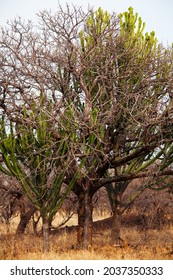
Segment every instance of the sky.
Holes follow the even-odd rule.
[[[173,40],[173,0],[69,0],[59,0],[63,7],[66,3],[81,6],[86,10],[88,6],[96,8],[101,7],[105,10],[111,12],[113,11],[117,13],[127,11],[128,7],[132,6],[146,24],[146,32],[150,32],[154,30],[159,41],[166,45],[172,44]],[[36,14],[38,12],[45,9],[56,11],[58,4],[58,0],[0,0],[0,26],[6,25],[7,20],[11,20],[18,16],[24,19],[32,19],[35,23],[37,19]]]

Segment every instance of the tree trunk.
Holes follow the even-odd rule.
[[[80,248],[82,246],[84,238],[84,227],[85,213],[84,200],[84,196],[83,192],[81,192],[78,197],[78,204],[79,202],[78,211],[78,222],[77,239],[77,244]]]
[[[78,217],[78,226],[77,239],[77,243],[80,248],[87,249],[92,245],[92,197],[89,193],[89,190],[83,190],[85,191],[81,192],[78,198],[79,198]]]
[[[20,215],[20,221],[16,230],[16,234],[24,234],[26,227],[29,222],[31,218],[34,215],[35,209],[36,211],[35,207],[30,207],[32,208],[28,211],[24,213],[21,212]]]
[[[85,194],[84,200],[85,212],[84,229],[84,237],[83,248],[85,249],[89,249],[89,248],[92,244],[92,196],[90,196],[88,191],[86,191]]]
[[[117,194],[115,194],[115,198],[114,205],[112,207],[113,216],[112,219],[111,239],[111,245],[116,246],[122,246],[123,241],[120,236],[121,228],[121,214],[120,207],[121,195]]]
[[[50,225],[48,217],[44,217],[43,219],[42,217],[43,223],[43,253],[45,253],[49,252],[49,225]]]

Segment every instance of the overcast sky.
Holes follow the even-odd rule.
[[[109,11],[114,11],[117,13],[122,12],[127,10],[129,6],[132,6],[134,9],[142,18],[146,23],[146,31],[150,31],[154,30],[159,41],[165,44],[171,44],[173,41],[173,0],[69,0],[59,0],[60,3],[65,4],[66,2],[76,4],[85,8],[89,5],[96,8],[101,7]],[[55,11],[58,5],[58,0],[0,0],[0,26],[5,25],[8,19],[13,19],[17,16],[20,16],[25,19],[31,19],[36,21],[36,13],[41,10],[46,9],[50,9]]]

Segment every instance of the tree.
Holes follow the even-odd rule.
[[[66,153],[67,147],[66,138],[60,139],[55,142],[54,136],[52,137],[51,127],[55,124],[50,122],[47,114],[51,114],[51,104],[48,99],[40,94],[35,101],[32,102],[32,106],[28,108],[24,105],[20,109],[21,118],[15,122],[6,123],[6,116],[2,116],[1,121],[1,144],[0,148],[2,155],[4,166],[0,165],[1,170],[6,173],[15,176],[22,187],[27,196],[35,207],[35,209],[39,210],[43,223],[43,251],[45,252],[49,250],[49,228],[52,220],[57,211],[61,206],[63,201],[67,196],[73,186],[75,180],[75,176],[71,181],[62,194],[60,193],[68,159],[66,162]]]
[[[44,166],[48,169],[48,176],[52,171],[47,164],[58,169],[52,185],[58,185],[49,192],[53,195],[56,188],[56,195],[61,184],[66,183],[68,191],[72,189],[79,199],[78,222],[78,244],[87,249],[92,243],[92,196],[100,188],[106,185],[110,191],[113,183],[118,183],[112,192],[115,196],[113,201],[117,203],[117,195],[124,190],[131,179],[152,176],[147,167],[159,158],[159,164],[157,176],[166,175],[172,175],[172,169],[168,167],[172,162],[172,138],[173,134],[172,125],[172,48],[164,49],[156,40],[153,32],[149,34],[143,34],[144,25],[138,16],[134,15],[132,7],[123,15],[109,14],[100,8],[96,11],[90,10],[86,13],[80,8],[68,7],[64,11],[61,6],[55,14],[45,11],[39,13],[39,28],[34,27],[31,22],[25,23],[18,19],[11,23],[9,29],[1,29],[1,46],[0,50],[1,64],[0,74],[1,96],[0,102],[3,124],[1,139],[2,155],[8,159],[7,152],[15,155],[12,165],[16,165],[16,153],[12,153],[8,148],[8,142],[12,140],[12,149],[20,147],[19,152],[26,136],[29,140],[30,129],[32,142],[29,146],[33,155],[40,155],[36,169],[47,188],[47,179]],[[116,230],[117,209],[115,207],[113,233],[115,237],[114,244],[119,239]],[[24,153],[23,160],[28,159],[35,163],[35,158]],[[39,192],[40,185],[32,185],[32,192]],[[17,179],[27,178],[26,172]],[[7,126],[11,126],[11,133],[8,128],[5,135],[4,131]],[[43,213],[44,204],[39,208]],[[47,163],[41,166],[40,162]],[[114,175],[110,172],[112,168]]]
[[[81,234],[86,241],[85,234],[91,237],[91,233],[86,233],[88,229],[92,228],[92,213],[91,203],[92,197],[96,190],[102,186],[112,182],[117,182],[112,193],[115,195],[114,200],[112,235],[113,243],[118,243],[119,236],[118,223],[118,212],[119,205],[118,201],[128,185],[130,179],[140,176],[151,176],[150,172],[141,173],[152,163],[163,156],[163,147],[165,139],[161,136],[162,122],[166,121],[164,117],[167,109],[159,111],[158,107],[162,106],[167,95],[167,85],[171,80],[169,75],[162,80],[162,67],[165,67],[166,52],[161,53],[161,46],[157,46],[157,42],[153,33],[143,35],[144,25],[139,17],[133,14],[131,7],[124,15],[125,19],[120,14],[120,26],[118,32],[115,17],[111,26],[111,20],[109,15],[100,9],[96,13],[92,12],[86,24],[85,32],[80,31],[80,40],[82,48],[82,62],[79,68],[81,70],[79,79],[79,83],[85,100],[85,107],[82,112],[85,119],[83,133],[79,143],[84,143],[84,150],[80,145],[79,149],[84,157],[87,153],[87,159],[85,167],[87,178],[84,178],[83,189],[82,192],[81,183],[73,190],[81,199],[81,222],[79,219],[79,225],[81,225]],[[167,157],[167,165],[162,166],[160,175],[166,174],[163,171],[166,166],[168,167],[171,162]],[[110,168],[115,170],[115,176],[110,178],[109,172]],[[171,143],[172,135],[171,129],[166,141]],[[167,65],[168,69],[172,67],[170,60]],[[153,60],[158,61],[158,64],[153,64]],[[145,188],[142,187],[138,194]],[[108,184],[108,190],[112,189]],[[85,219],[86,215],[88,218],[87,222]],[[169,107],[173,106],[169,102]]]
[[[155,69],[150,73],[149,68],[152,63],[152,59],[156,57],[156,48],[160,59],[160,46],[157,46],[157,41],[154,32],[144,34],[145,25],[142,20],[138,15],[133,13],[133,9],[129,8],[128,12],[119,15],[120,23],[120,36],[125,36],[126,40],[122,42],[122,48],[125,49],[130,48],[131,52],[122,56],[120,60],[118,61],[119,69],[122,73],[130,73],[126,81],[123,77],[118,83],[118,86],[123,89],[119,92],[128,92],[128,97],[125,93],[125,99],[128,98],[129,104],[124,106],[127,108],[127,114],[133,115],[134,119],[133,126],[138,125],[141,133],[145,133],[145,138],[134,138],[131,142],[127,133],[125,131],[123,138],[125,145],[121,147],[123,155],[129,154],[129,150],[135,148],[142,144],[138,141],[144,141],[144,145],[149,147],[148,154],[140,155],[133,159],[130,164],[127,162],[123,165],[112,170],[114,176],[130,174],[129,172],[137,175],[138,173],[147,168],[157,160],[164,156],[164,161],[159,163],[157,172],[164,169],[171,164],[172,159],[167,157],[164,148],[159,143],[157,138],[153,141],[152,139],[154,135],[158,137],[159,129],[156,122],[155,126],[148,117],[152,115],[156,121],[157,119],[156,114],[157,108],[152,108],[151,114],[145,114],[145,121],[138,119],[138,115],[142,116],[141,112],[145,107],[147,111],[151,105],[162,106],[162,102],[165,103],[168,97],[165,91],[165,84],[159,86],[160,82],[160,76],[157,72],[156,78],[154,71],[158,71],[157,65],[155,65]],[[139,188],[126,202],[121,200],[122,195],[129,185],[129,180],[107,185],[108,194],[112,208],[113,215],[112,238],[112,244],[118,244],[120,240],[120,216],[125,210],[146,188],[150,186],[151,182],[141,186]],[[148,96],[148,89],[143,87],[144,77],[147,72],[153,76],[155,85],[153,87],[151,82],[151,94],[154,94],[154,99]],[[168,137],[167,141],[169,142],[166,147],[170,156],[172,149],[171,141],[172,137],[172,132]],[[168,108],[163,108],[167,110],[159,112],[163,122]],[[135,103],[131,98],[129,93],[132,93],[135,98]],[[126,128],[126,124],[121,127],[122,134]],[[140,103],[141,108],[139,107],[138,98]],[[165,57],[163,54],[163,60],[165,61]],[[169,108],[173,105],[169,103]],[[146,98],[148,98],[147,104],[146,102]],[[143,61],[142,60],[146,61],[146,65]],[[167,65],[169,70],[170,65]],[[139,96],[138,91],[141,91]],[[144,95],[142,92],[144,89]]]

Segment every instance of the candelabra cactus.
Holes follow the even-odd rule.
[[[60,194],[61,189],[64,178],[67,162],[65,162],[65,155],[67,152],[67,146],[65,137],[56,141],[52,132],[54,128],[49,117],[44,111],[44,109],[40,110],[39,114],[37,114],[33,107],[32,112],[27,112],[25,107],[23,114],[23,119],[15,124],[11,120],[9,126],[6,124],[4,116],[1,119],[1,135],[0,133],[1,140],[0,149],[4,163],[0,165],[0,169],[7,174],[12,174],[18,180],[26,194],[34,205],[40,212],[43,222],[44,247],[44,251],[48,251],[48,241],[49,227],[52,219],[72,188],[75,181],[75,175],[66,187],[64,192]]]

